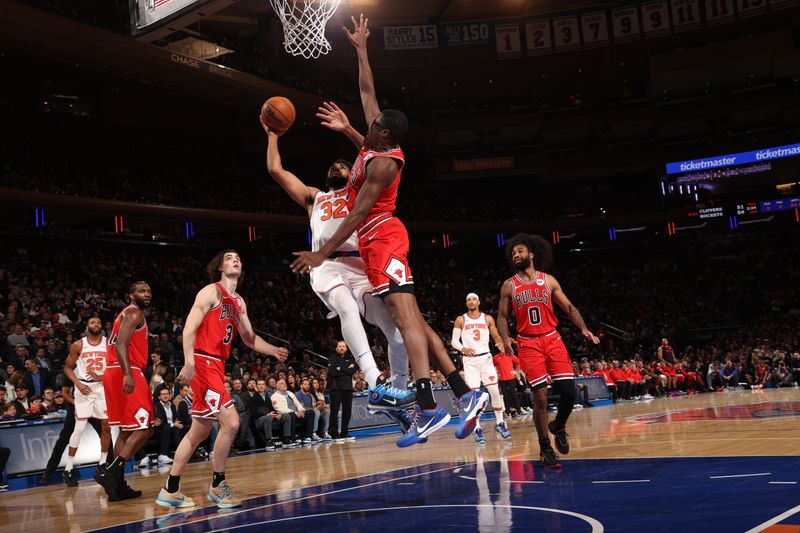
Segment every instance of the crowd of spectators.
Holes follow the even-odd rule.
[[[596,257],[559,253],[557,275],[565,291],[603,342],[598,346],[588,344],[564,317],[560,329],[575,362],[575,374],[602,375],[619,400],[741,387],[786,387],[797,381],[800,364],[800,333],[797,328],[800,263],[791,251],[755,248],[748,252],[640,257],[633,251]],[[3,420],[38,418],[63,409],[62,368],[70,343],[81,336],[89,316],[100,316],[108,333],[115,316],[126,303],[125,291],[131,281],[145,277],[153,288],[153,305],[147,312],[151,359],[147,371],[160,423],[151,448],[165,462],[192,421],[188,413],[192,391],[175,380],[182,362],[182,321],[197,290],[205,283],[201,258],[215,252],[166,247],[155,248],[84,240],[69,246],[42,237],[34,246],[22,241],[10,243],[0,265],[0,395]],[[254,327],[266,339],[290,347],[290,360],[280,364],[235,344],[228,365],[228,382],[243,421],[238,448],[290,446],[344,434],[332,429],[328,361],[339,338],[338,322],[325,319],[326,310],[303,277],[294,276],[280,259],[290,247],[275,240],[243,252],[246,277],[241,289],[249,303]],[[435,330],[448,339],[454,318],[463,312],[466,292],[478,292],[483,310],[495,315],[500,284],[508,275],[500,249],[484,250],[482,255],[465,244],[463,249],[415,255],[415,279],[421,309]],[[385,339],[370,326],[368,331],[379,366],[389,376]],[[511,402],[509,415],[523,414],[529,405],[524,379],[515,374],[518,407]],[[657,349],[663,336],[674,345],[674,360],[660,360]],[[362,372],[353,372],[352,383],[356,394],[367,389]],[[432,372],[433,385],[447,386],[441,373]]]

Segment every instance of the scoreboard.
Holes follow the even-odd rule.
[[[129,9],[131,17],[131,32],[134,36],[143,34],[153,30],[175,19],[193,11],[211,0],[129,0]]]

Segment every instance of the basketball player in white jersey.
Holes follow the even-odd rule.
[[[407,407],[414,402],[414,394],[407,389],[409,363],[402,337],[381,299],[371,297],[372,287],[366,275],[364,264],[359,255],[357,234],[353,233],[322,265],[311,270],[310,275],[312,289],[331,311],[328,318],[339,316],[343,338],[353,354],[370,388],[369,405],[370,410],[383,412],[399,423],[404,431],[410,423],[403,407]],[[306,185],[294,174],[283,168],[278,145],[278,135],[270,130],[262,120],[262,125],[268,136],[267,165],[269,173],[294,201],[307,210],[312,236],[312,250],[316,250],[332,236],[348,213],[347,187],[351,164],[344,160],[338,160],[331,164],[326,175],[327,192]],[[361,319],[361,314],[369,322],[382,330],[388,341],[388,356],[393,377],[391,386],[383,381],[370,347]]]
[[[74,397],[76,424],[69,441],[67,461],[63,477],[66,486],[77,486],[77,480],[72,472],[74,460],[82,435],[90,418],[99,419],[101,426],[101,450],[98,468],[98,475],[102,475],[111,441],[104,387],[102,381],[106,366],[107,338],[101,335],[103,324],[99,317],[91,317],[87,324],[87,335],[72,344],[63,372],[74,384]]]
[[[482,382],[489,392],[496,419],[495,429],[505,439],[510,439],[511,435],[507,428],[503,418],[504,406],[502,396],[499,391],[499,382],[497,373],[489,346],[490,336],[494,341],[496,346],[501,349],[503,344],[493,318],[480,311],[480,301],[478,295],[474,293],[469,293],[466,298],[467,313],[455,318],[451,341],[452,347],[461,353],[464,371],[464,380],[471,389],[479,389]],[[475,437],[476,443],[483,445],[485,441],[479,418],[476,422]]]

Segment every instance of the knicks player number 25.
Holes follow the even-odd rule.
[[[343,199],[338,199],[333,202],[327,201],[320,204],[320,208],[322,211],[321,220],[326,221],[332,218],[343,218],[347,216],[347,202]]]
[[[540,309],[536,306],[531,306],[528,310],[528,315],[529,321],[531,325],[537,325],[541,323],[541,316]]]

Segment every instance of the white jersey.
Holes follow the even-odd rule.
[[[107,339],[104,335],[98,345],[93,345],[89,342],[88,337],[81,338],[81,352],[77,360],[75,371],[76,377],[81,381],[94,381],[89,375],[90,372],[100,376],[104,374],[107,363]]]
[[[462,327],[461,340],[463,347],[473,349],[476,355],[482,355],[490,353],[489,345],[490,333],[485,314],[481,313],[477,318],[470,318],[468,314],[463,314],[463,323]]]
[[[312,239],[312,251],[318,251],[321,246],[331,238],[344,220],[348,213],[347,195],[347,188],[331,192],[319,192],[315,195],[310,218],[310,224]],[[336,250],[344,252],[353,252],[358,250],[358,238],[355,232]]]

